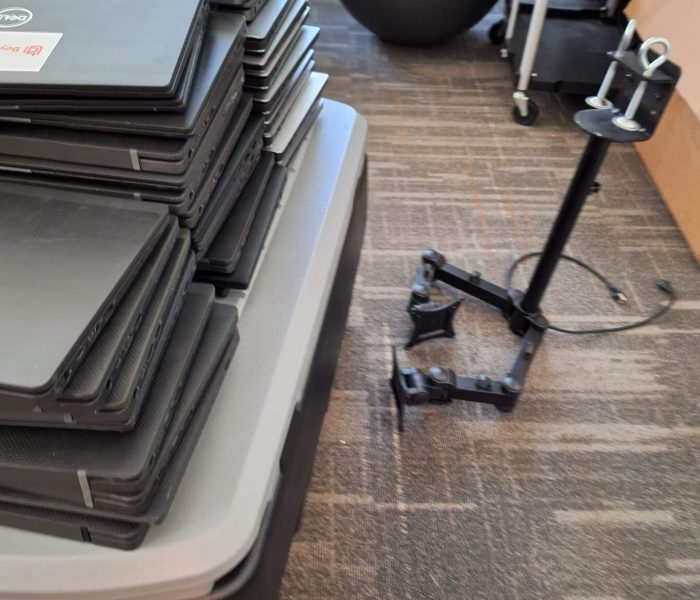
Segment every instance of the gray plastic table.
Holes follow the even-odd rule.
[[[241,343],[165,523],[152,529],[140,550],[126,552],[0,527],[0,599],[95,599],[160,598],[171,600],[207,597],[229,597],[241,584],[222,583],[247,558],[260,536],[263,519],[275,508],[275,493],[279,493],[281,456],[296,412],[305,392],[318,347],[331,323],[332,309],[342,303],[346,315],[365,214],[354,210],[356,192],[364,169],[367,123],[353,108],[327,99],[318,121],[290,167],[288,183],[249,291],[232,294],[227,300],[239,306]],[[354,228],[354,261],[347,258],[348,243]],[[344,321],[334,324],[337,345]],[[339,270],[347,275],[339,288]]]

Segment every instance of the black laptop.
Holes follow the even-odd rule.
[[[192,241],[197,257],[202,256],[218,232],[224,220],[239,197],[260,159],[263,146],[263,125],[262,118],[258,115],[252,115],[249,119],[239,141],[199,222],[192,232]]]
[[[200,160],[194,158],[186,174],[175,176],[166,176],[162,174],[140,173],[139,182],[132,182],[128,185],[109,180],[103,182],[86,175],[82,178],[63,176],[57,173],[44,175],[31,172],[18,172],[11,169],[0,170],[0,181],[22,185],[29,187],[47,187],[51,189],[71,190],[114,197],[148,201],[167,204],[171,212],[179,217],[183,226],[193,228],[200,218],[224,168],[237,142],[252,107],[252,99],[244,94],[233,113],[222,123],[210,128],[223,135],[223,139],[214,151],[208,146],[209,152],[203,152],[204,142],[198,153]],[[172,185],[163,186],[163,180],[169,180]]]
[[[240,16],[215,13],[210,22],[194,87],[185,112],[177,116],[170,113],[105,114],[76,113],[72,115],[52,114],[38,115],[40,124],[28,117],[29,122],[5,122],[0,129],[0,155],[11,156],[17,161],[27,159],[138,171],[177,174],[183,173],[192,161],[217,113],[223,118],[239,100],[243,83],[243,73],[240,65],[244,25]],[[179,120],[190,135],[183,137],[172,137],[168,126]],[[136,134],[131,131],[138,128],[139,123],[150,126],[151,131]],[[160,136],[155,136],[157,125],[161,125]],[[110,127],[114,132],[100,131]]]
[[[104,131],[172,137],[188,137],[194,134],[200,124],[220,102],[232,74],[236,69],[244,38],[244,27],[241,19],[235,16],[231,19],[219,19],[216,13],[211,16],[203,53],[212,52],[198,62],[191,95],[183,112],[154,113],[153,111],[136,113],[108,112],[93,113],[77,112],[61,113],[63,112],[0,111],[0,121],[17,122],[29,124],[53,126],[94,131]],[[235,37],[230,64],[225,62],[226,39],[230,34],[221,35],[221,31],[230,31]],[[227,23],[231,23],[231,30],[227,28]],[[215,46],[207,43],[216,41]]]
[[[108,2],[91,0],[25,0],[20,8],[3,11],[3,20],[14,19],[12,30],[16,45],[20,50],[0,59],[0,96],[52,96],[71,95],[78,104],[81,97],[146,97],[150,99],[171,98],[175,95],[186,67],[188,58],[196,41],[198,17],[209,8],[206,0],[148,0],[112,0]]]
[[[218,290],[239,289],[247,289],[252,279],[283,192],[286,179],[286,168],[280,165],[276,165],[270,178],[268,184],[255,212],[253,220],[238,259],[234,264],[226,266],[233,271],[229,273],[220,273],[204,270],[198,270],[194,280],[213,284]],[[227,236],[227,230],[222,229],[219,235]],[[234,246],[227,241],[227,245]]]
[[[167,223],[167,211],[156,205],[94,197],[73,201],[52,199],[50,190],[30,189],[24,194],[1,192],[0,197],[0,283],[0,340],[0,403],[9,410],[29,403],[54,402],[69,384],[73,376],[158,241]]]
[[[74,511],[36,506],[36,502],[30,498],[23,498],[20,503],[0,502],[0,524],[120,549],[133,549],[142,542],[150,525],[162,522],[166,516],[218,393],[238,342],[236,310],[231,306],[215,303],[192,366],[184,384],[182,394],[170,426],[162,444],[163,449],[154,461],[150,489],[144,493],[130,496],[115,494],[103,496],[103,502],[116,502],[120,510],[122,501],[128,502],[139,496],[147,507],[137,516],[109,517],[111,511],[84,507]]]

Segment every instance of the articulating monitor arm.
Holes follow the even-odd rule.
[[[434,367],[425,372],[418,369],[400,368],[394,348],[391,385],[396,402],[399,416],[399,430],[403,431],[405,405],[418,405],[430,402],[448,402],[452,400],[462,400],[492,404],[505,413],[513,409],[524,386],[527,373],[547,327],[547,323],[541,313],[525,314],[520,307],[522,293],[516,290],[508,291],[482,279],[479,273],[468,273],[448,264],[442,254],[430,249],[423,251],[419,268],[411,290],[411,297],[407,309],[413,320],[414,330],[407,348],[426,340],[438,337],[455,337],[452,321],[462,299],[442,304],[431,300],[430,293],[435,281],[442,281],[499,309],[510,324],[512,330],[522,338],[519,352],[509,373],[500,381],[494,381],[483,374],[475,378],[459,376],[452,370],[439,367]]]
[[[439,367],[432,367],[426,372],[413,368],[401,368],[398,363],[395,349],[393,349],[393,368],[391,384],[397,407],[399,431],[403,431],[405,406],[421,405],[429,402],[442,403],[459,400],[491,404],[503,413],[512,411],[524,386],[526,376],[543,336],[544,331],[533,327],[524,336],[517,356],[510,372],[500,381],[494,381],[485,375],[480,375],[475,378],[459,376],[452,370]]]

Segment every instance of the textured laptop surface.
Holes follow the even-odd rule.
[[[93,505],[92,497],[99,485],[99,480],[132,479],[140,477],[158,451],[208,319],[213,301],[213,290],[208,286],[193,286],[176,325],[136,428],[127,434],[100,432],[0,427],[0,486],[3,495],[28,495],[85,506]]]
[[[260,158],[263,146],[263,123],[260,115],[252,115],[249,119],[236,147],[224,169],[218,184],[200,220],[192,233],[193,246],[198,256],[205,252],[222,225],[224,219],[239,196]]]
[[[264,194],[260,202],[239,259],[233,272],[229,274],[204,271],[197,271],[195,279],[202,282],[210,283],[221,289],[247,289],[255,270],[258,260],[264,246],[268,231],[273,219],[283,191],[286,178],[286,167],[276,164]]]
[[[56,384],[56,378],[64,378],[67,385],[73,372],[60,370],[72,363],[70,356],[84,354],[98,332],[90,329],[100,326],[109,315],[154,246],[166,224],[167,214],[161,207],[121,201],[61,201],[42,196],[40,189],[37,196],[0,193],[0,289],[0,339],[0,388],[31,394],[62,387]]]
[[[200,59],[197,64],[193,85],[185,108],[178,112],[67,112],[0,112],[0,120],[18,121],[35,125],[55,126],[92,131],[110,131],[122,134],[126,133],[173,137],[188,137],[194,135],[212,109],[219,104],[229,84],[230,79],[236,71],[242,54],[245,26],[243,19],[237,15],[222,15],[214,12],[210,18]]]
[[[251,227],[258,206],[264,194],[275,163],[274,156],[265,152],[255,170],[252,174],[203,259],[198,264],[199,269],[226,273],[230,273],[234,270]]]
[[[0,524],[72,539],[130,550],[142,542],[148,524],[162,521],[167,513],[219,390],[238,343],[236,309],[228,305],[215,303],[194,363],[185,383],[180,407],[176,416],[179,425],[169,431],[162,447],[171,449],[160,453],[153,470],[155,481],[147,510],[135,517],[108,517],[106,511],[83,509],[75,512],[0,501]]]
[[[0,20],[17,24],[8,29],[3,28],[4,43],[25,48],[20,59],[16,56],[0,59],[0,66],[5,62],[4,69],[0,70],[0,90],[32,93],[119,94],[147,93],[156,96],[171,96],[178,83],[178,76],[182,68],[193,28],[203,4],[203,0],[148,0],[113,0],[108,2],[91,0],[23,0],[22,8],[6,9],[0,14]]]

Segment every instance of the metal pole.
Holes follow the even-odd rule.
[[[605,8],[606,16],[610,18],[614,16],[617,11],[619,3],[619,0],[608,0]]]
[[[586,103],[593,108],[600,109],[604,109],[613,108],[613,103],[607,97],[616,75],[618,63],[614,60],[612,60],[596,95],[586,98]],[[636,19],[631,19],[628,23],[617,49],[614,54],[614,58],[618,59],[622,58],[629,47],[632,41],[636,27]]]
[[[538,49],[542,31],[545,22],[548,5],[548,0],[536,0],[534,5],[526,40],[521,61],[519,67],[519,77],[517,87],[517,91],[526,91],[528,88]]]
[[[557,265],[566,244],[575,226],[578,217],[590,192],[596,176],[607,152],[610,142],[602,138],[591,135],[551,231],[550,235],[521,304],[522,310],[527,313],[536,313],[539,309],[539,305]]]
[[[511,42],[514,34],[517,17],[519,12],[520,4],[520,0],[512,0],[511,9],[509,13],[506,32],[505,37],[505,44],[509,51],[511,50],[510,42]]]

